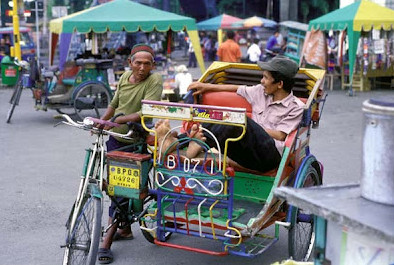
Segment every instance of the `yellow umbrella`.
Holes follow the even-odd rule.
[[[278,24],[275,21],[271,20],[256,16],[255,16],[248,18],[243,21],[243,26],[248,28],[249,27],[263,27],[261,26],[270,27],[274,27]]]

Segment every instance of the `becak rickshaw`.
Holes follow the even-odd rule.
[[[251,107],[248,102],[235,93],[229,92],[211,92],[203,94],[198,100],[198,104],[191,104],[149,101],[143,101],[142,114],[142,126],[155,136],[152,148],[154,170],[152,176],[154,185],[148,191],[157,198],[146,209],[146,213],[141,219],[140,226],[146,239],[158,245],[214,255],[234,255],[253,257],[264,252],[279,240],[279,226],[285,226],[289,232],[289,256],[300,261],[309,259],[313,246],[313,217],[303,210],[289,205],[284,201],[274,196],[274,190],[280,186],[291,186],[297,188],[322,184],[323,166],[310,151],[309,144],[311,128],[317,128],[325,99],[323,88],[325,70],[307,69],[300,68],[297,74],[293,93],[305,103],[302,120],[297,128],[287,136],[279,167],[268,172],[259,172],[241,167],[227,157],[229,142],[240,140],[245,132],[247,117],[251,115]],[[214,62],[199,81],[204,83],[254,85],[260,83],[262,72],[257,65],[249,64]],[[191,123],[214,123],[240,127],[242,131],[238,137],[227,139],[224,150],[218,144],[214,149],[208,147],[204,142],[192,137],[188,132]],[[220,242],[220,250],[204,249],[193,246],[192,239],[188,246],[172,241],[170,237],[172,233],[215,240]],[[165,119],[182,121],[182,125],[171,128],[165,136],[163,141],[159,141],[157,131],[145,125],[147,119]],[[204,152],[195,158],[189,159],[184,154],[184,146],[193,141],[200,145]],[[185,135],[170,146],[163,147],[166,137],[170,137],[175,132]],[[268,233],[273,229],[265,229],[275,225],[274,233]]]

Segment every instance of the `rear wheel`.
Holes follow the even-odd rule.
[[[107,108],[111,100],[111,96],[109,90],[101,83],[92,81],[90,82],[83,83],[78,87],[76,89],[76,94],[73,103],[74,109],[79,119],[83,120],[86,117],[92,117],[99,118],[103,115]]]
[[[291,211],[290,223],[291,223],[289,231],[288,240],[288,244],[289,256],[298,261],[308,261],[311,255],[314,243],[314,224],[313,215],[297,207],[292,206],[288,209]],[[305,177],[302,182],[298,187],[308,187],[320,185],[320,179],[317,170],[310,164],[306,169],[304,173]]]
[[[21,78],[20,78],[17,83],[15,87],[11,98],[10,101],[11,106],[10,107],[7,114],[6,121],[8,123],[10,123],[15,107],[19,104],[19,102],[21,95],[23,87]]]
[[[101,202],[99,198],[89,195],[84,201],[81,207],[82,209],[73,227],[67,226],[67,236],[63,264],[71,265],[72,264],[84,264],[93,265],[95,264],[98,250],[101,233],[101,219],[102,213],[101,206]]]

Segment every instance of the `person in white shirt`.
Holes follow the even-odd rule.
[[[256,37],[254,40],[253,38],[253,42],[250,46],[247,51],[248,61],[250,63],[257,63],[257,61],[259,61],[261,53],[260,47],[258,45],[259,41]]]
[[[176,94],[178,94],[180,97],[181,100],[188,91],[187,90],[189,85],[193,82],[192,76],[188,71],[187,67],[184,65],[179,65],[176,69],[177,73],[178,72],[175,76],[175,85],[174,83],[175,88],[174,90]]]

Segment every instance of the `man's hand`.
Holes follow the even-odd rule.
[[[189,85],[188,90],[194,90],[193,95],[194,96],[196,96],[204,93],[208,91],[209,91],[208,85],[207,83],[197,82],[193,82]]]

